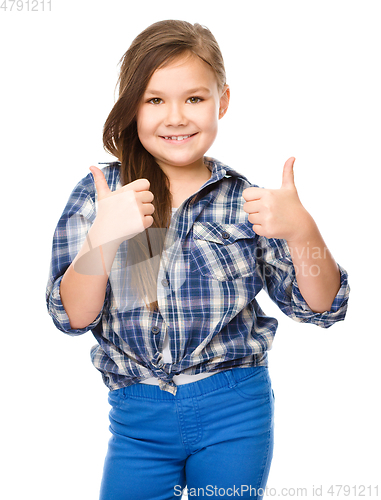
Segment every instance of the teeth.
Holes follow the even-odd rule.
[[[170,140],[168,139],[175,140],[181,141],[190,137],[192,135],[187,135],[185,136],[179,136],[165,137],[165,139]]]

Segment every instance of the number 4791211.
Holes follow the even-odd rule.
[[[35,0],[4,0],[0,5],[0,11],[27,11],[31,12],[35,11],[36,12],[51,11],[51,0],[39,0],[41,1]]]

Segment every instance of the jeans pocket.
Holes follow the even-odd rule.
[[[110,391],[109,392],[108,397],[108,401],[112,408],[113,409],[119,409],[120,407],[126,399],[127,397],[123,388],[122,388]]]
[[[236,393],[245,399],[253,400],[260,399],[269,399],[272,390],[271,383],[267,367],[257,367],[259,368],[248,377],[238,381],[232,388],[234,389]]]

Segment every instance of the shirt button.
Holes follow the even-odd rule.
[[[169,285],[169,281],[167,279],[163,279],[161,282],[161,283],[164,287],[168,287]]]
[[[160,332],[160,328],[156,326],[155,326],[151,328],[151,332],[156,335],[157,334]]]
[[[221,238],[228,239],[230,238],[230,234],[228,232],[224,231],[223,231],[221,235],[223,237]]]

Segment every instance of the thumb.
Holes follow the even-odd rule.
[[[92,166],[89,168],[93,175],[95,187],[98,195],[98,199],[100,200],[110,195],[111,192],[108,186],[107,182],[103,173],[98,167]]]
[[[295,161],[295,157],[290,157],[286,162],[284,166],[282,179],[282,183],[281,188],[295,188],[294,175],[293,166]]]

